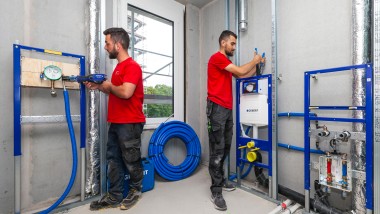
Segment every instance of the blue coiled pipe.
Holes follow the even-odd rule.
[[[77,167],[77,155],[76,140],[74,130],[72,123],[70,109],[70,105],[68,92],[65,88],[63,92],[64,96],[65,110],[67,123],[68,125],[70,136],[72,148],[73,161],[72,168],[71,177],[69,183],[64,192],[58,200],[51,206],[47,209],[39,213],[43,214],[46,214],[50,212],[56,208],[66,197],[70,191],[74,183],[76,175]]]
[[[191,175],[200,163],[201,152],[201,148],[200,143],[198,137],[192,128],[187,124],[183,122],[179,121],[169,121],[171,122],[162,123],[155,131],[151,137],[149,145],[148,150],[149,157],[153,160],[155,171],[162,177],[166,179],[171,181],[175,181],[183,179]],[[170,163],[164,153],[164,149],[167,142],[173,138],[178,138],[182,140],[185,144],[187,149],[187,156],[183,162],[179,165],[175,166]]]

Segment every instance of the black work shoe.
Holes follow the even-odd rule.
[[[121,201],[118,201],[108,194],[107,194],[100,199],[101,200],[96,201],[92,201],[90,205],[90,210],[97,210],[107,208],[114,208],[119,206],[120,202]]]
[[[211,198],[211,200],[214,204],[215,209],[223,211],[227,210],[227,206],[222,194],[223,193],[216,192],[218,193],[212,193]]]
[[[126,198],[125,197],[121,203],[120,209],[122,210],[126,210],[129,209],[137,203],[137,202],[141,197],[141,191],[138,191],[134,189],[130,189],[130,190]]]
[[[225,181],[222,187],[222,189],[229,192],[229,191],[233,191],[237,189],[236,188],[233,184],[226,182]]]

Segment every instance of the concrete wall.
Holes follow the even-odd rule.
[[[16,39],[24,45],[56,50],[83,55],[87,54],[86,43],[86,24],[87,1],[70,0],[66,1],[51,0],[35,1],[6,0],[0,2],[0,28],[2,43],[0,43],[0,63],[2,67],[0,78],[4,80],[0,100],[1,105],[0,142],[0,213],[12,213],[14,199],[13,139],[13,85],[12,81],[13,65],[12,45]],[[343,0],[333,1],[324,0],[320,1],[277,1],[278,41],[278,72],[283,78],[278,83],[278,112],[303,112],[303,72],[309,70],[351,65],[351,2]],[[216,0],[201,8],[188,4],[186,10],[186,121],[191,125],[198,135],[202,145],[202,162],[207,164],[209,152],[208,148],[207,121],[205,114],[207,91],[207,63],[210,56],[218,50],[218,38],[221,31],[225,29],[225,0]],[[59,196],[68,182],[71,169],[71,153],[66,124],[57,124],[52,126],[36,125],[28,125],[23,130],[23,139],[30,139],[23,143],[22,170],[22,207],[24,211],[49,204],[49,200]],[[271,73],[271,1],[263,0],[249,1],[248,31],[241,34],[240,42],[241,52],[239,64],[245,63],[251,58],[255,46],[261,52],[265,51],[267,56],[266,73]],[[323,105],[326,99],[333,104],[350,105],[351,91],[350,74],[343,74],[336,77],[320,77],[311,84],[316,89],[314,102]],[[279,184],[303,193],[303,153],[285,150],[279,148]],[[23,114],[63,114],[63,101],[60,90],[57,98],[51,98],[48,89],[23,89]],[[278,118],[278,141],[303,147],[303,119]],[[184,147],[169,145],[167,154],[174,163],[180,163],[185,153]],[[146,157],[149,140],[153,130],[143,132],[143,144],[142,153]],[[71,92],[72,114],[78,113],[78,93]],[[234,23],[235,0],[230,0],[230,29],[235,30]],[[79,193],[78,179],[71,193],[72,197]],[[231,150],[231,166],[235,163],[235,150]],[[75,126],[78,138],[78,123]],[[343,127],[335,127],[338,131]],[[342,148],[346,151],[350,148]]]
[[[304,71],[350,65],[352,60],[351,45],[351,2],[342,0],[332,2],[327,0],[319,1],[306,1],[277,1],[277,28],[278,74],[283,77],[278,83],[278,112],[303,112],[304,104]],[[201,48],[200,59],[200,123],[200,138],[203,143],[203,150],[202,157],[204,161],[208,161],[208,143],[205,112],[205,99],[207,95],[207,63],[209,58],[218,48],[217,40],[220,33],[225,27],[225,0],[216,0],[200,9],[200,44]],[[272,26],[271,1],[263,0],[248,1],[248,31],[240,33],[240,65],[249,61],[253,56],[254,48],[258,48],[259,53],[266,52],[267,61],[264,74],[271,73],[271,48],[272,44],[271,35]],[[318,81],[311,81],[312,91],[312,104],[319,105],[351,105],[352,89],[352,75],[349,71],[335,75],[318,76]],[[303,194],[304,190],[303,153],[278,148],[278,183]],[[278,142],[304,147],[303,124],[303,118],[278,118]],[[330,129],[340,131],[344,129],[351,130],[350,125],[346,125],[320,122],[320,125],[328,125]],[[340,207],[350,205],[350,199],[342,200],[338,199],[332,203]],[[351,117],[350,113],[328,112],[327,116]],[[231,12],[230,19],[233,23],[235,19],[234,11],[235,1],[230,1]],[[235,156],[235,148],[231,152],[231,169],[234,170]],[[349,144],[338,148],[344,152],[349,152]],[[312,171],[312,181],[317,178],[317,171]],[[259,136],[265,135],[267,129],[261,129]],[[326,143],[320,146],[325,150],[329,149]],[[312,161],[316,161],[319,155],[312,155]],[[315,148],[315,140],[312,140],[311,148]],[[231,30],[235,31],[235,27],[231,25]]]
[[[352,41],[351,30],[351,1],[339,0],[341,1],[278,1],[278,73],[282,75],[283,79],[278,85],[278,112],[285,112],[289,111],[302,112],[304,104],[303,99],[304,94],[303,73],[308,70],[313,70],[350,65],[352,60],[351,45]],[[352,90],[352,78],[349,73],[345,74],[331,75],[329,80],[321,75],[317,81],[312,81],[312,87],[316,90],[311,103],[322,105],[350,105]],[[279,184],[286,186],[299,192],[303,192],[303,153],[288,151],[283,149],[279,149]],[[278,126],[278,137],[280,142],[288,143],[303,147],[304,140],[302,119],[294,119],[280,118]],[[312,155],[312,159],[316,161],[317,155]],[[312,180],[317,178],[314,170]],[[320,126],[327,123],[320,122]],[[311,148],[316,148],[313,143]],[[339,10],[335,10],[331,8],[339,8]],[[337,130],[341,130],[337,126]]]
[[[200,12],[200,45],[201,49],[200,58],[200,87],[200,122],[201,132],[200,139],[202,143],[202,159],[207,162],[209,157],[209,151],[207,125],[206,109],[207,87],[207,66],[210,56],[219,50],[219,46],[218,42],[219,36],[222,31],[226,29],[225,22],[225,1],[214,1],[203,7]]]
[[[0,50],[1,54],[0,63],[2,67],[0,74],[3,81],[0,102],[2,106],[0,110],[0,118],[2,118],[0,125],[1,146],[0,155],[0,213],[12,213],[14,204],[14,182],[13,151],[13,53],[12,45],[17,39],[23,45],[55,50],[82,55],[86,55],[85,30],[85,13],[87,9],[86,1],[69,0],[69,1],[50,0],[36,1],[29,0],[23,1],[13,1],[8,0],[0,2],[0,12],[1,16],[0,23],[1,39]],[[72,162],[70,140],[66,124],[40,125],[24,125],[22,131],[22,179],[22,211],[32,210],[44,205],[44,201],[49,205],[52,200],[61,195],[69,180]],[[38,89],[22,88],[22,115],[64,114],[64,109],[62,91],[58,90],[58,97],[52,98],[48,89]],[[72,114],[79,114],[79,93],[74,91],[70,91],[71,98]],[[70,195],[77,195],[79,191],[79,178],[77,180]],[[74,124],[78,143],[79,141],[78,124]]]
[[[201,125],[201,114],[203,106],[201,106],[202,101],[200,84],[202,76],[199,63],[201,58],[200,54],[201,47],[199,44],[201,43],[200,36],[200,9],[197,7],[190,4],[186,4],[185,20],[186,24],[185,31],[185,46],[186,50],[185,59],[185,85],[186,92],[185,93],[186,99],[185,103],[186,113],[186,121],[194,130],[202,140],[201,136],[204,135],[204,131]],[[203,149],[205,141],[200,140]],[[203,161],[204,156],[202,154],[202,159]]]

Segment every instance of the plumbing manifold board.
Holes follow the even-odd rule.
[[[22,57],[21,64],[21,86],[36,87],[51,88],[51,80],[45,80],[40,78],[40,75],[43,71],[46,66],[50,65],[54,65],[62,69],[63,75],[80,75],[80,68],[79,64],[69,63],[59,62],[27,57]],[[73,82],[65,82],[65,86],[69,89],[79,89],[79,83]],[[61,80],[57,80],[54,84],[54,88],[63,88]]]

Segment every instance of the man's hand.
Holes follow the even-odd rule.
[[[255,64],[258,64],[262,62],[263,64],[265,62],[265,58],[262,58],[262,56],[258,54],[257,53],[255,50],[253,60]]]
[[[87,87],[85,88],[87,88],[91,90],[97,90],[97,89],[107,94],[109,94],[111,90],[112,84],[110,81],[104,81],[103,83],[99,84],[97,84],[93,82],[86,82],[88,81],[82,83]]]
[[[92,82],[88,82],[86,81],[82,83],[87,87],[85,88],[87,88],[91,90],[94,90],[99,89],[99,88],[101,84],[97,84]]]

